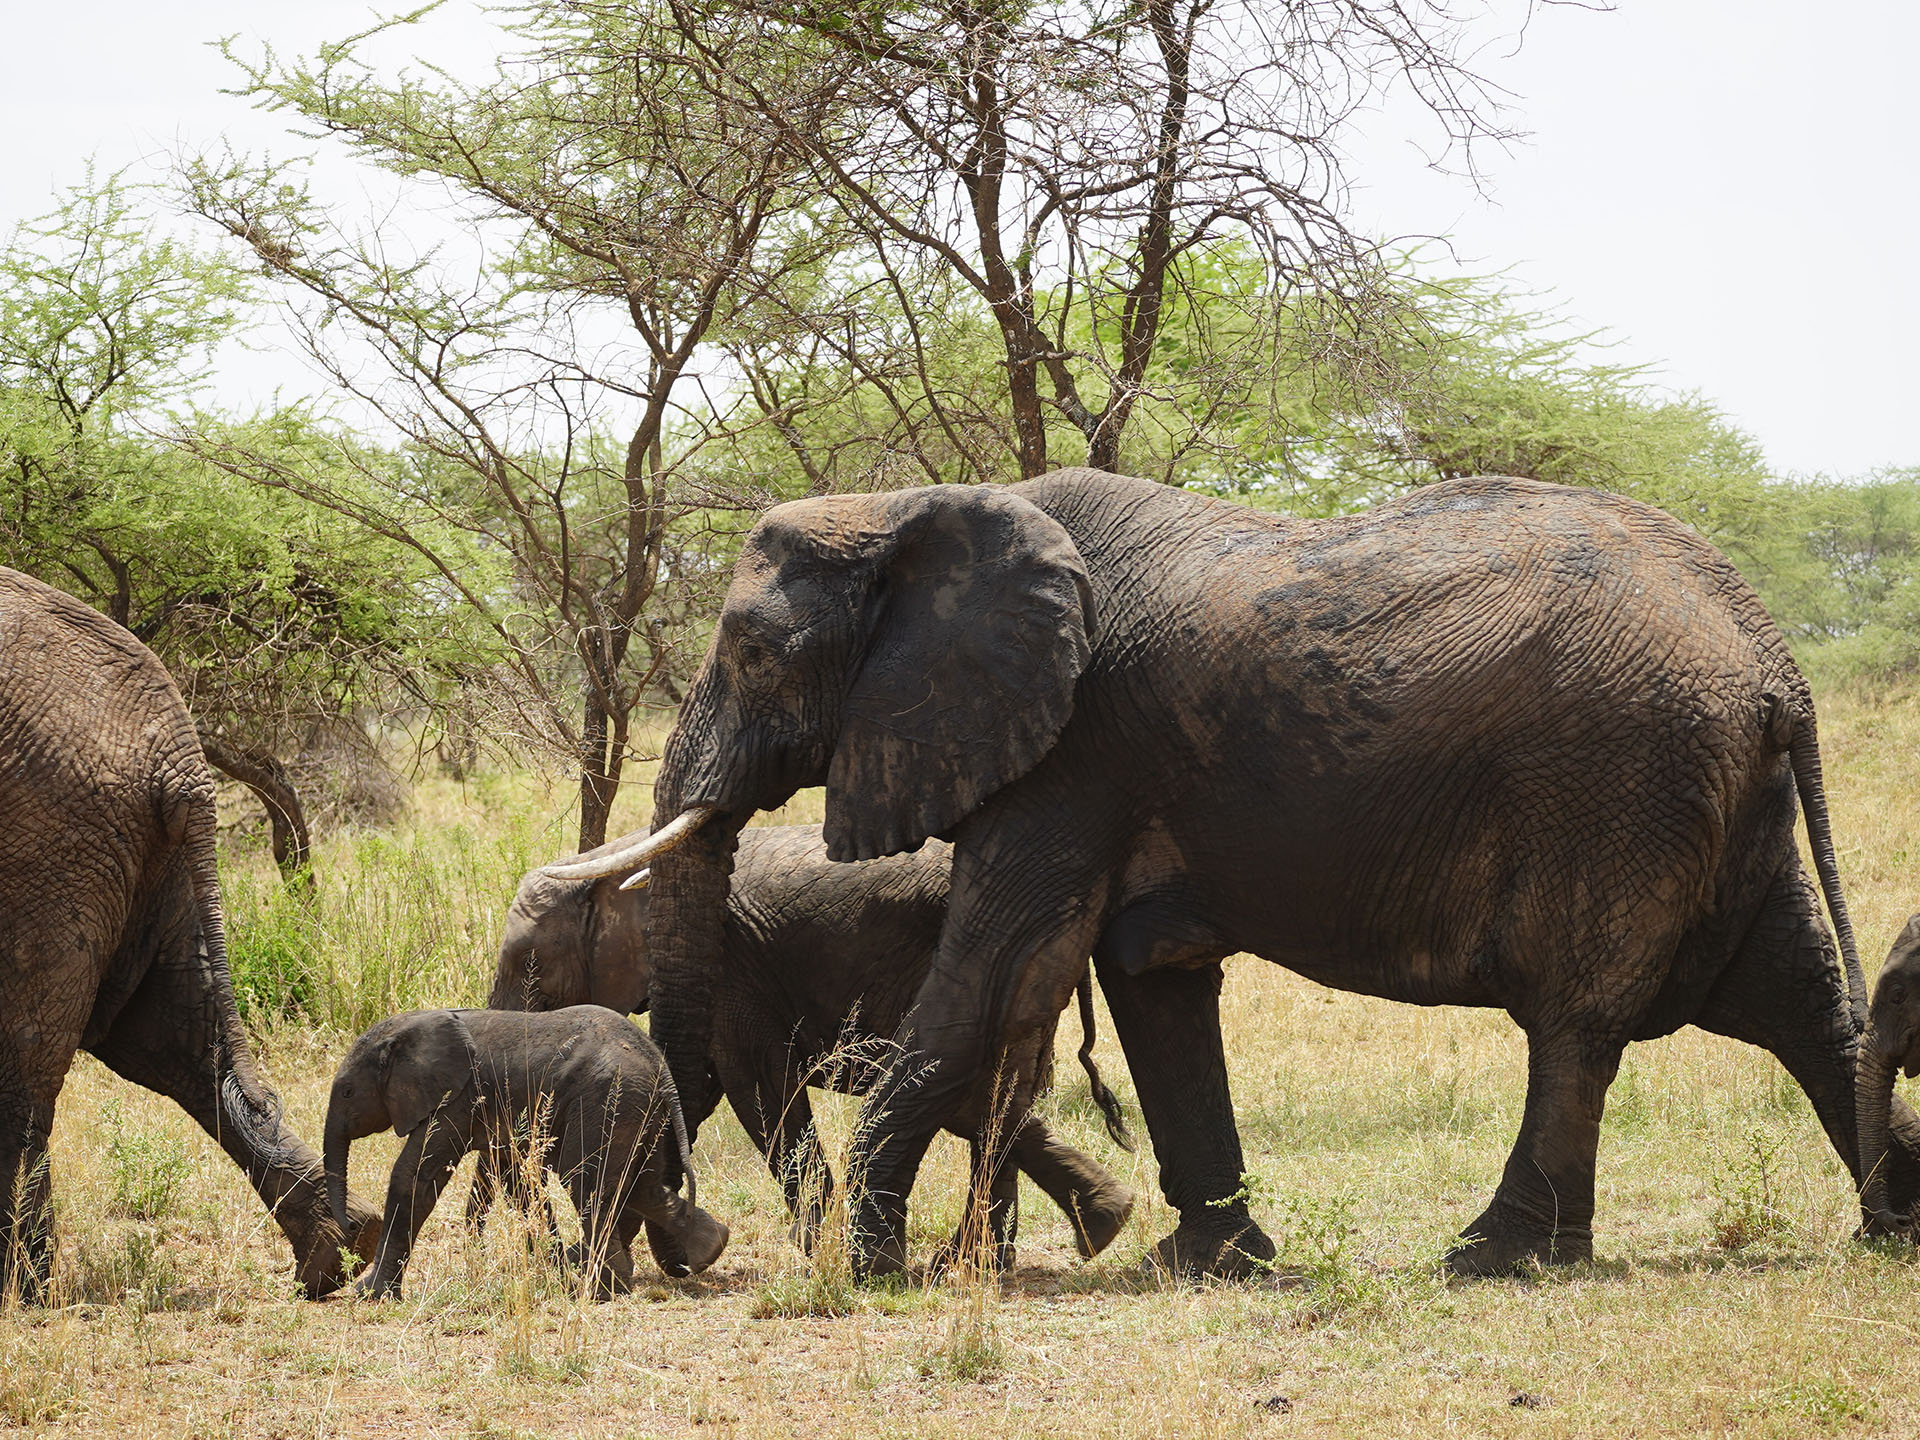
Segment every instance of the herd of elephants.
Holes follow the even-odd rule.
[[[1177,1224],[1151,1258],[1172,1273],[1246,1276],[1275,1254],[1248,1205],[1220,1025],[1221,961],[1245,951],[1337,988],[1410,1002],[1504,1008],[1529,1042],[1525,1118],[1494,1195],[1447,1258],[1460,1275],[1590,1259],[1598,1127],[1625,1046],[1691,1024],[1768,1049],[1800,1084],[1861,1193],[1863,1232],[1904,1233],[1920,1181],[1920,1120],[1894,1093],[1894,1071],[1920,1067],[1920,916],[1898,939],[1869,1004],[1834,857],[1811,691],[1758,597],[1720,552],[1666,513],[1602,492],[1497,477],[1447,481],[1349,518],[1295,520],[1101,471],[1071,469],[1006,486],[943,486],[802,500],[772,509],[745,539],[713,637],[659,764],[651,829],[531,873],[511,902],[489,1009],[396,1015],[357,1040],[334,1081],[322,1157],[293,1133],[252,1058],[228,975],[211,777],[177,689],[152,653],[98,612],[35,579],[0,570],[0,1215],[10,1284],[43,1287],[52,1255],[46,1151],[56,1097],[77,1049],[176,1101],[239,1163],[285,1233],[310,1296],[338,1289],[357,1251],[369,1292],[396,1291],[412,1239],[462,1154],[479,1150],[471,1213],[527,1180],[507,1150],[537,1112],[583,1220],[583,1257],[609,1292],[630,1280],[638,1231],[670,1275],[710,1265],[728,1231],[696,1203],[691,1144],[723,1095],[785,1189],[797,1244],[811,1245],[831,1185],[807,1105],[809,1083],[863,1096],[843,1184],[853,1264],[869,1276],[906,1266],[907,1205],[927,1144],[943,1128],[972,1143],[971,1242],[1010,1262],[1021,1171],[1064,1210],[1085,1256],[1122,1230],[1134,1196],[1035,1112],[1063,1011],[1078,999],[1087,1074],[1115,1138],[1132,1143],[1089,1054],[1097,976]],[[346,1188],[351,1141],[389,1127],[407,1136],[381,1210]],[[824,785],[823,827],[747,828],[747,821]],[[1814,875],[1798,859],[1796,817],[1804,816]]]

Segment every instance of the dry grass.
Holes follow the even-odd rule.
[[[1430,1262],[1491,1191],[1519,1117],[1523,1048],[1502,1015],[1405,1007],[1322,990],[1254,960],[1229,965],[1228,1043],[1257,1212],[1283,1247],[1287,1279],[1252,1286],[1167,1288],[1138,1279],[1137,1261],[1172,1221],[1157,1201],[1151,1159],[1116,1152],[1073,1078],[1051,1104],[1066,1135],[1131,1178],[1144,1200],[1128,1233],[1096,1264],[1076,1263],[1065,1222],[1027,1193],[1019,1272],[997,1286],[976,1276],[858,1291],[826,1260],[813,1272],[789,1246],[777,1188],[729,1116],[702,1134],[703,1200],[734,1226],[734,1244],[711,1274],[591,1306],[502,1226],[475,1243],[461,1229],[458,1178],[416,1252],[402,1303],[293,1300],[287,1254],[238,1174],[169,1104],[80,1062],[61,1101],[53,1149],[61,1237],[54,1308],[0,1315],[0,1424],[145,1435],[1165,1435],[1910,1435],[1920,1431],[1920,1279],[1912,1252],[1852,1244],[1850,1190],[1800,1094],[1768,1056],[1692,1031],[1629,1051],[1605,1121],[1594,1266],[1524,1281],[1446,1285]],[[321,868],[337,925],[308,939],[342,988],[370,966],[384,1003],[464,1001],[484,992],[486,955],[517,864],[565,848],[564,795],[441,787],[416,812],[417,837],[330,841]],[[1919,897],[1920,805],[1912,790],[1920,705],[1842,697],[1827,702],[1826,746],[1845,870],[1870,968]],[[267,1062],[303,1132],[314,1138],[344,1029],[283,1021],[266,1038]],[[964,1148],[939,1141],[915,1197],[913,1248],[922,1257],[950,1231],[966,1182]],[[462,913],[405,921],[388,885],[459,826],[468,876],[414,894]],[[357,1146],[357,1185],[377,1196],[397,1141]],[[820,1105],[834,1150],[852,1116],[846,1101]],[[1117,1082],[1126,1074],[1109,1034],[1099,1057]]]

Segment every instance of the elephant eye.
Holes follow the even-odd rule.
[[[773,653],[770,647],[750,636],[743,635],[736,638],[734,646],[736,657],[742,666],[749,669],[758,669],[773,659]]]

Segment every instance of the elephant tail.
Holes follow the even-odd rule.
[[[1082,1030],[1082,1041],[1078,1051],[1078,1058],[1089,1079],[1092,1099],[1101,1112],[1109,1135],[1122,1149],[1130,1153],[1135,1150],[1135,1140],[1125,1122],[1120,1102],[1104,1081],[1092,1056],[1096,1032],[1091,967],[1080,976],[1077,993]]]
[[[226,940],[223,904],[217,872],[217,816],[211,779],[205,785],[194,785],[176,802],[185,806],[183,837],[212,1001],[216,1010],[215,1058],[222,1118],[243,1138],[243,1143],[266,1165],[285,1162],[280,1098],[258,1073],[233,991]]]
[[[1836,931],[1856,1025],[1864,1025],[1867,1005],[1866,989],[1849,914],[1839,878],[1825,789],[1815,719],[1810,705],[1795,715],[1788,749],[1798,795],[1806,821],[1809,844],[1825,902]]]

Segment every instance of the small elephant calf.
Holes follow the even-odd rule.
[[[664,1059],[650,1040],[626,1018],[596,1005],[580,1005],[543,1013],[454,1010],[415,1011],[381,1020],[356,1041],[334,1079],[325,1130],[324,1157],[329,1197],[336,1215],[345,1211],[347,1162],[352,1141],[390,1127],[408,1139],[393,1168],[376,1256],[357,1288],[365,1296],[397,1296],[412,1245],[457,1163],[470,1151],[481,1150],[483,1165],[510,1169],[517,1129],[523,1148],[530,1130],[551,1142],[544,1162],[560,1174],[578,1208],[583,1230],[582,1253],[595,1270],[596,1293],[604,1296],[629,1287],[634,1276],[630,1242],[643,1221],[654,1260],[676,1278],[704,1270],[720,1256],[730,1236],[725,1225],[697,1206],[683,1117]],[[676,1177],[686,1173],[686,1198],[675,1192]]]

